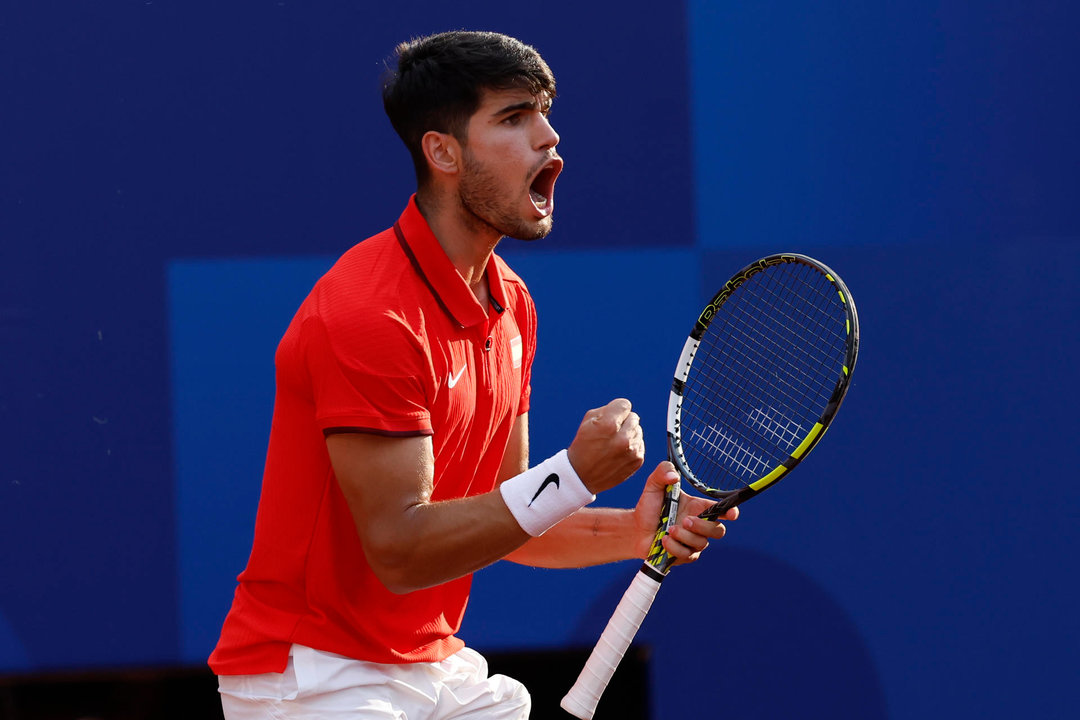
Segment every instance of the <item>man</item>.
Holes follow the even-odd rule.
[[[560,139],[547,119],[556,90],[552,72],[533,48],[496,33],[451,32],[401,44],[383,93],[387,114],[412,155],[419,187],[395,225],[350,249],[318,283],[298,311],[277,350],[277,394],[253,549],[210,663],[219,677],[226,718],[528,718],[530,699],[520,682],[488,674],[483,659],[457,638],[473,572],[501,559],[543,567],[583,566],[645,556],[659,516],[664,486],[677,477],[667,462],[652,472],[635,510],[584,507],[600,492],[624,481],[642,465],[645,450],[638,418],[624,398],[587,413],[568,449],[529,469],[527,415],[536,332],[535,308],[523,283],[493,251],[503,236],[537,240],[551,231],[555,183],[563,164],[555,149]],[[725,527],[696,517],[710,502],[693,498],[664,546],[681,561],[692,561]]]

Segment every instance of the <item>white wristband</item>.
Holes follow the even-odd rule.
[[[541,535],[557,523],[593,501],[597,497],[586,488],[569,462],[566,449],[518,475],[503,482],[500,486],[500,491],[507,506],[521,527],[530,535],[535,537]]]

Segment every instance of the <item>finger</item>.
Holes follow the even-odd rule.
[[[708,546],[707,541],[702,547],[693,547],[677,540],[672,534],[668,534],[661,540],[664,548],[670,556],[676,559],[676,563],[694,562],[699,557],[701,552]]]
[[[701,536],[707,538],[718,539],[724,537],[726,533],[726,526],[720,522],[705,520],[699,517],[691,515],[687,515],[682,518],[677,528],[680,532],[679,538],[682,542],[690,534]]]
[[[620,430],[620,435],[626,439],[628,448],[637,453],[643,453],[644,447],[644,433],[640,424],[640,420],[635,413],[631,413],[627,418]]]
[[[615,434],[619,432],[627,419],[632,413],[631,406],[628,400],[622,399],[617,399],[600,408],[594,408],[586,413],[582,423],[583,428],[587,423],[600,432],[606,434]]]
[[[675,540],[695,550],[703,550],[708,544],[710,540],[723,538],[726,533],[726,527],[719,523],[712,523],[694,518],[683,518],[680,523],[672,528],[669,533]]]
[[[738,507],[734,507],[728,509],[723,515],[716,518],[716,520],[724,520],[733,521],[738,519],[740,515],[740,511]]]
[[[632,411],[632,405],[629,400],[622,398],[616,398],[607,404],[601,411],[605,415],[612,417],[615,421],[616,427],[620,427]]]
[[[683,503],[686,510],[686,515],[700,515],[711,508],[716,504],[714,500],[705,499],[690,495],[684,495],[684,499]],[[727,510],[723,515],[715,519],[722,520],[732,521],[738,519],[740,515],[740,511],[739,507],[734,507]]]
[[[644,434],[640,424],[640,420],[636,413],[630,412],[622,422],[621,425],[611,428],[612,432],[612,439],[618,442],[625,442],[626,446],[631,448],[637,445],[643,445]],[[614,418],[608,418],[613,425],[615,423]]]
[[[631,411],[622,419],[619,428],[620,432],[630,433],[641,432],[641,427],[640,418],[637,413]]]

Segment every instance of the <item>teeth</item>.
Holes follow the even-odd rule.
[[[548,199],[534,190],[530,190],[530,195],[532,200],[537,207],[542,208],[547,205]]]

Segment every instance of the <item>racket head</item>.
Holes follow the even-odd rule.
[[[857,309],[847,286],[829,267],[810,257],[795,253],[782,253],[765,257],[741,269],[718,291],[699,316],[684,345],[673,380],[668,409],[668,456],[682,477],[701,492],[720,501],[707,515],[713,518],[778,482],[807,456],[831,424],[847,392],[858,355],[859,329]]]

